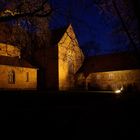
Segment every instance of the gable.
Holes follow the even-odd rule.
[[[70,89],[74,87],[74,75],[78,70],[81,66],[83,62],[84,58],[83,52],[82,51],[79,46],[76,36],[73,29],[71,25],[69,25],[69,26],[59,42],[58,43],[58,63],[59,81],[59,90],[63,90]]]
[[[58,58],[63,61],[66,61],[68,63],[72,63],[72,64],[74,68],[74,73],[76,73],[76,71],[80,68],[82,64],[84,59],[84,55],[82,51],[79,46],[75,33],[71,25],[69,25],[66,31],[62,37],[58,44]]]
[[[77,42],[78,44],[76,37],[73,27],[72,28],[71,23],[65,31],[63,35],[59,41],[58,44],[62,44],[65,43],[65,45],[69,45],[70,41],[73,40]]]

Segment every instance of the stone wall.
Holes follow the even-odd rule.
[[[12,66],[0,65],[0,89],[36,89],[37,85],[37,69],[30,68],[14,67]],[[13,72],[14,74],[14,79],[12,79],[15,81],[11,81],[13,80],[11,79],[8,78],[13,78],[9,76],[10,72]]]
[[[72,26],[70,25],[66,31],[62,38],[58,44],[58,64],[59,82],[59,90],[64,90],[73,89],[74,87],[74,75],[78,70],[81,66],[83,62],[84,58],[84,56],[81,49],[79,47],[78,42],[74,33]]]
[[[86,78],[86,82],[88,86],[88,88],[91,87],[91,88],[94,87],[100,88],[104,90],[116,90],[121,88],[122,87],[128,87],[130,85],[137,87],[137,89],[139,89],[140,91],[140,70],[123,70],[121,71],[116,71],[104,72],[94,73],[88,74],[90,75]]]

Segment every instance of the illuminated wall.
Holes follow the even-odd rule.
[[[0,43],[0,55],[5,56],[13,57],[18,56],[20,56],[20,51],[17,47],[10,45],[2,43]]]
[[[79,47],[78,42],[74,33],[72,26],[70,25],[67,29],[61,40],[59,41],[58,46],[58,68],[59,90],[63,90],[72,89],[74,86],[74,75],[78,70],[81,66],[83,62],[84,58],[84,56],[81,49]]]
[[[123,70],[121,71],[117,71],[103,72],[93,73],[89,74],[89,75],[86,79],[86,83],[91,87],[96,88],[96,86],[101,89],[106,90],[115,90],[119,89],[123,86],[124,87],[126,87],[130,85],[134,85],[135,86],[140,90],[140,70]]]
[[[37,69],[35,68],[30,68],[20,67],[12,66],[1,64],[0,65],[0,89],[32,89],[36,89],[37,87]],[[15,57],[20,56],[20,50],[16,47],[11,45],[0,43],[0,55],[12,58],[10,57]]]
[[[0,89],[7,89],[5,90],[10,89],[36,89],[37,87],[37,69],[27,68],[20,67],[8,66],[4,65],[0,65]],[[8,75],[12,72],[14,73],[14,77],[10,77],[10,75]]]

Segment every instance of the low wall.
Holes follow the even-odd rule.
[[[111,90],[116,90],[121,88],[122,87],[126,87],[130,86],[130,85],[134,87],[138,90],[140,90],[140,70],[123,70],[121,71],[116,71],[102,72],[90,73],[87,78],[83,78],[82,80],[84,79],[85,83],[85,87],[88,89],[94,89]],[[82,83],[83,83],[83,81],[78,81]]]

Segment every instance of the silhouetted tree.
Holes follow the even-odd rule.
[[[3,3],[7,3],[8,7],[8,10],[6,6],[1,7],[0,19],[1,23],[3,20],[3,22],[11,20],[16,19],[27,17],[45,17],[50,16],[52,12],[52,8],[50,8],[50,6],[48,2],[48,0],[33,0],[35,1],[29,0],[20,1],[16,0],[11,0],[10,2],[5,0],[4,2],[3,0]]]
[[[26,58],[26,59],[33,60],[34,53],[36,49],[40,48],[44,48],[49,46],[50,34],[48,26],[48,21],[52,11],[51,10],[49,3],[48,5],[48,0],[37,0],[33,1],[29,0],[20,1],[16,0],[11,0],[9,3],[5,0],[3,6],[0,11],[0,23],[4,26],[2,30],[3,32],[4,30],[4,36],[2,35],[1,41],[7,43],[9,43],[15,45],[19,48],[20,48],[22,52],[22,56]]]
[[[108,18],[106,19],[111,20],[111,17],[114,16],[119,20],[121,24],[117,24],[117,25],[114,29],[113,33],[122,34],[128,37],[129,42],[128,46],[132,48],[132,50],[134,50],[138,59],[139,59],[139,53],[140,41],[139,31],[138,18],[135,14],[135,10],[133,4],[135,2],[128,0],[111,0],[107,1],[103,0],[93,0],[93,3],[97,5],[97,6],[100,10],[102,14],[107,15]]]

